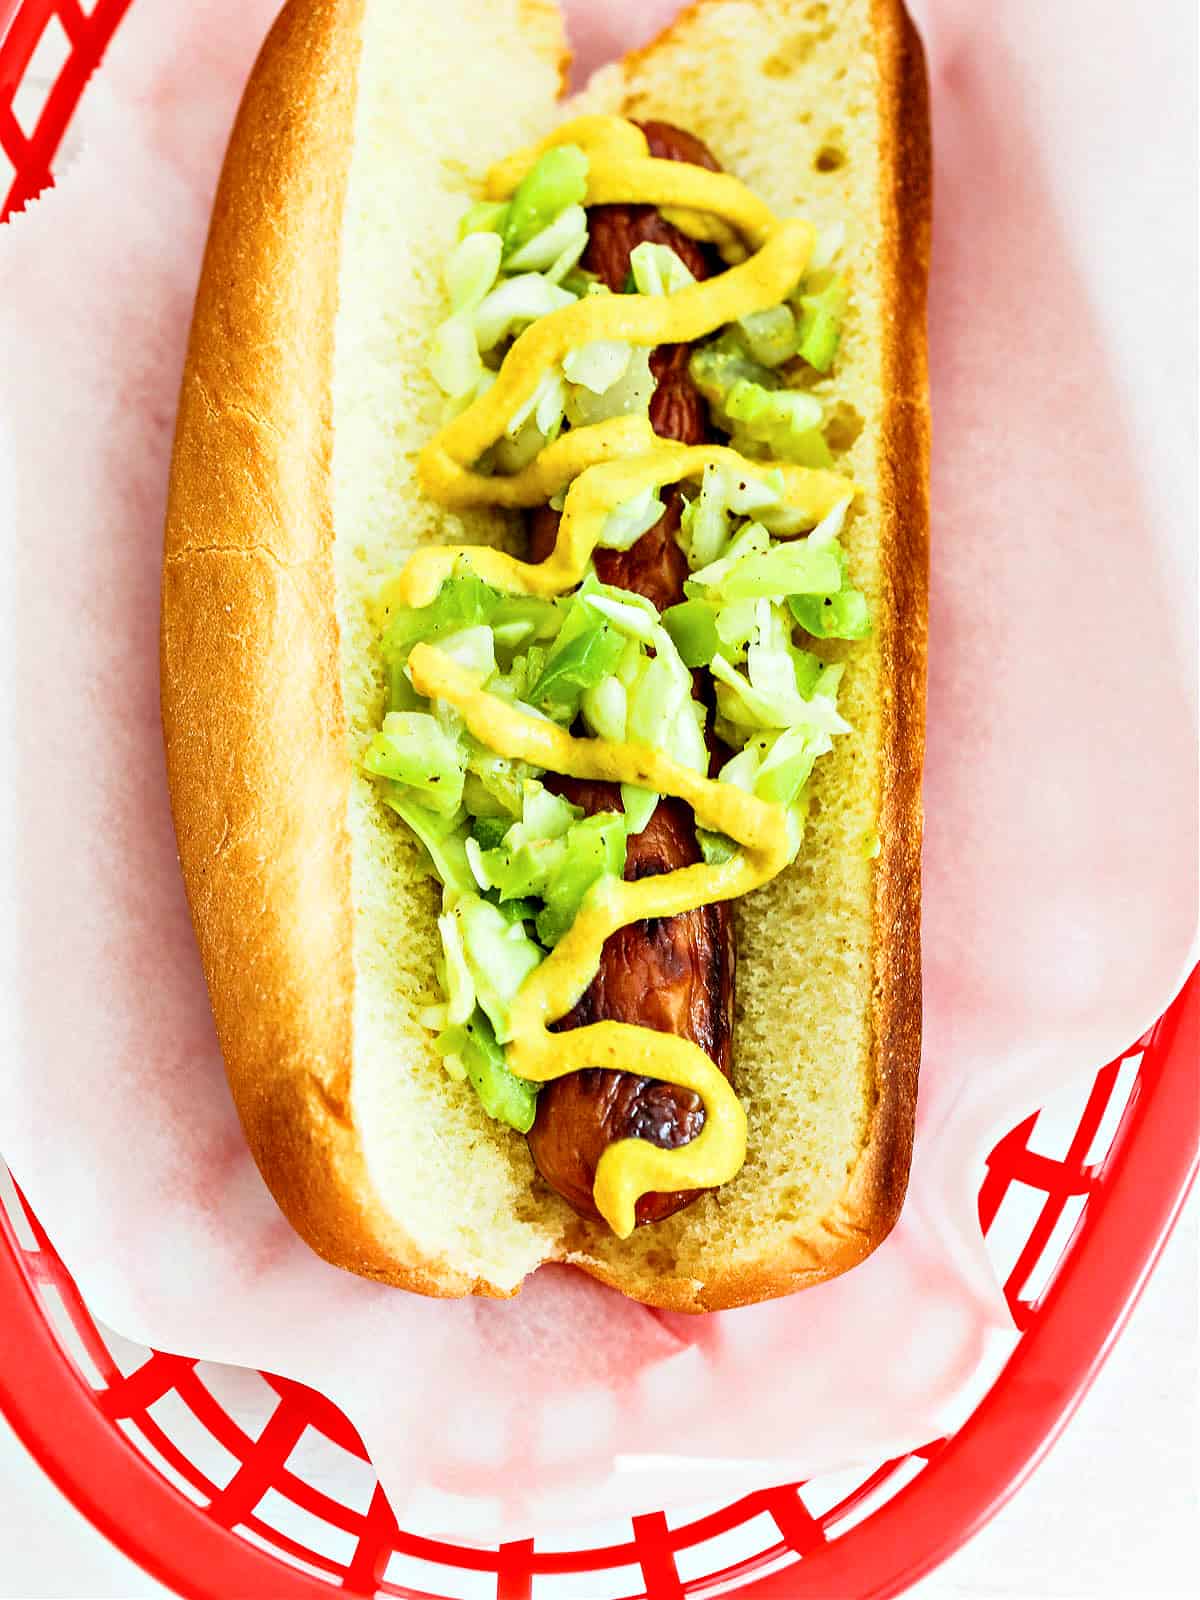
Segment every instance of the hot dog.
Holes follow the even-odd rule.
[[[163,614],[163,722],[180,854],[234,1095],[259,1166],[293,1224],[331,1261],[426,1294],[511,1294],[540,1260],[564,1259],[646,1302],[697,1311],[790,1291],[861,1260],[895,1220],[907,1171],[919,1030],[917,883],[925,545],[923,293],[929,212],[920,51],[897,3],[853,0],[836,26],[789,55],[772,42],[811,21],[787,0],[739,9],[740,50],[760,68],[729,97],[727,0],[708,0],[550,132],[541,111],[562,57],[553,12],[533,6],[449,0],[415,41],[383,1],[290,0],[250,81],[218,195],[181,398],[168,518]],[[411,121],[424,86],[474,38],[511,100],[464,82],[434,130]],[[851,178],[821,188],[831,144],[853,146]],[[879,87],[848,136],[832,113],[863,105],[864,71]],[[825,141],[802,155],[814,109]]]
[[[560,1030],[605,1019],[646,1025],[694,1039],[729,1077],[735,956],[733,927],[726,904],[713,904],[669,919],[622,929],[605,942],[598,971],[581,1000],[555,1027]],[[583,1216],[597,1216],[593,1196],[596,1167],[606,1145],[622,1138],[642,1138],[669,1149],[694,1139],[704,1124],[704,1105],[695,1093],[644,1077],[587,1069],[549,1084],[541,1096],[528,1143],[541,1176]],[[594,208],[583,261],[613,293],[621,291],[631,275],[631,253],[643,241],[670,247],[699,281],[715,269],[709,251],[663,220],[657,208],[612,205]],[[600,581],[647,597],[660,611],[683,601],[687,565],[677,539],[682,497],[670,496],[663,516],[626,551],[597,551],[594,564]],[[649,404],[649,419],[657,435],[696,445],[712,436],[706,405],[687,373],[688,345],[657,347],[649,359],[656,386]],[[624,874],[631,880],[698,862],[694,819],[685,805],[664,798],[643,830],[628,841]],[[663,123],[641,123],[651,155],[718,170],[711,152],[688,132]],[[621,808],[619,787],[565,779],[554,788],[589,814]],[[660,1221],[696,1198],[696,1192],[646,1194],[637,1202],[638,1223]],[[531,516],[530,559],[540,562],[550,554],[558,532],[558,514],[539,510]]]

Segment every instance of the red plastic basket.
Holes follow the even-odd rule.
[[[249,1425],[230,1370],[132,1345],[96,1323],[35,1217],[0,1164],[0,1406],[35,1457],[77,1506],[127,1554],[165,1584],[199,1600],[312,1597],[337,1587],[352,1595],[434,1600],[664,1600],[732,1593],[743,1596],[863,1600],[898,1594],[961,1544],[1015,1490],[1066,1421],[1111,1346],[1160,1251],[1194,1174],[1200,1119],[1200,968],[1166,1015],[1129,1053],[1100,1070],[1092,1084],[1028,1117],[995,1146],[982,1171],[978,1213],[1022,1338],[999,1378],[960,1431],[867,1472],[766,1487],[729,1505],[686,1516],[655,1511],[569,1541],[535,1537],[498,1545],[456,1544],[399,1529],[353,1426],[320,1394],[269,1374],[241,1376],[271,1398],[266,1425]],[[131,0],[0,0],[0,220],[52,183],[52,163],[81,93]]]

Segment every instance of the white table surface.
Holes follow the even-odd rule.
[[[909,1594],[916,1600],[1159,1600],[1195,1593],[1200,1505],[1197,1488],[1197,1334],[1200,1293],[1200,1198],[1197,1192],[1190,1203],[1122,1339],[1058,1444],[1016,1498],[960,1552]],[[12,1600],[161,1600],[168,1594],[120,1555],[66,1503],[0,1420],[0,1598]]]

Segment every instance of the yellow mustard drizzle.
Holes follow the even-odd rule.
[[[779,873],[791,856],[785,811],[729,784],[702,777],[647,746],[573,736],[548,720],[533,717],[482,689],[470,671],[431,645],[417,645],[409,658],[409,674],[418,693],[454,704],[474,736],[501,755],[578,778],[631,783],[687,801],[702,826],[727,834],[744,848],[719,866],[696,865],[632,882],[601,879],[587,895],[568,933],[526,980],[514,1000],[507,1063],[518,1076],[543,1083],[589,1066],[631,1071],[695,1091],[705,1102],[706,1122],[696,1139],[670,1152],[633,1138],[608,1145],[598,1163],[594,1192],[598,1210],[618,1237],[627,1237],[635,1226],[635,1205],[642,1193],[721,1184],[734,1176],[745,1160],[746,1116],[729,1082],[699,1046],[681,1037],[628,1024],[601,1022],[555,1035],[547,1027],[573,1007],[597,969],[604,941],[620,927],[643,919],[669,917],[698,906],[744,895]]]
[[[565,143],[580,145],[589,157],[587,203],[654,203],[684,233],[715,243],[732,266],[722,274],[665,296],[590,296],[532,323],[513,343],[491,388],[439,432],[421,452],[417,471],[424,490],[447,506],[538,506],[567,488],[556,547],[544,562],[532,565],[483,546],[427,548],[413,554],[390,593],[414,608],[430,603],[456,564],[465,562],[481,579],[509,593],[551,595],[579,583],[611,510],[640,491],[695,477],[711,462],[754,478],[780,471],[788,504],[814,525],[857,487],[835,473],[748,459],[722,445],[686,446],[656,437],[647,417],[619,417],[569,431],[545,447],[530,465],[509,477],[484,474],[473,467],[565,354],[600,339],[645,346],[696,341],[726,324],[781,303],[800,282],[815,239],[814,229],[802,220],[781,220],[736,179],[697,167],[652,159],[642,130],[616,116],[578,118],[490,170],[485,189],[490,199],[507,199],[546,148]],[[695,1091],[705,1103],[705,1123],[696,1139],[669,1151],[635,1138],[610,1143],[598,1162],[594,1191],[598,1211],[621,1239],[634,1231],[636,1202],[645,1193],[716,1187],[736,1175],[745,1158],[747,1118],[729,1082],[699,1046],[679,1036],[610,1020],[555,1034],[547,1026],[570,1011],[596,972],[604,940],[621,927],[746,894],[780,873],[792,854],[785,811],[733,786],[700,776],[647,746],[578,737],[485,691],[467,669],[430,645],[417,645],[409,658],[409,674],[418,693],[456,705],[475,738],[498,754],[567,775],[633,785],[686,800],[702,826],[730,837],[743,848],[725,864],[692,866],[633,882],[602,879],[590,890],[572,926],[515,996],[506,1062],[517,1075],[542,1083],[589,1066],[630,1071]]]
[[[647,137],[634,123],[612,115],[594,114],[575,119],[491,168],[485,180],[485,195],[494,202],[508,199],[545,150],[568,143],[580,147],[589,159],[586,202],[590,205],[635,201],[659,206],[665,219],[693,238],[716,244],[727,261],[740,261],[763,241],[775,225],[775,218],[762,200],[733,177],[690,165],[650,157]]]
[[[489,585],[509,593],[547,596],[562,593],[580,583],[609,515],[617,506],[647,487],[657,488],[699,476],[707,465],[725,466],[749,478],[761,478],[767,470],[781,473],[788,506],[815,525],[856,487],[838,473],[786,464],[752,464],[729,447],[707,444],[692,447],[652,436],[653,441],[635,456],[596,464],[583,471],[568,488],[555,547],[542,563],[529,563],[492,548],[477,546],[446,546],[421,548],[410,557],[391,592],[398,603],[415,608],[431,604],[444,580],[458,566],[466,566]]]
[[[648,141],[643,131],[628,119],[608,114],[586,114],[558,126],[538,141],[515,152],[489,169],[484,182],[484,194],[490,200],[500,200],[509,196],[547,150],[566,144],[573,144],[583,149],[589,160],[589,169],[594,162],[607,160],[627,160],[648,156]]]
[[[622,341],[649,348],[666,343],[691,343],[744,316],[779,304],[798,284],[811,251],[815,230],[798,220],[782,222],[755,257],[709,280],[692,284],[669,296],[607,295],[584,298],[532,323],[513,343],[492,386],[426,444],[417,463],[423,489],[444,504],[458,506],[489,504],[530,507],[542,503],[584,469],[617,454],[635,454],[649,448],[655,437],[647,419],[626,417],[572,430],[551,444],[524,471],[505,478],[470,471],[471,464],[504,434],[510,418],[532,397],[543,377],[569,352],[595,341]]]

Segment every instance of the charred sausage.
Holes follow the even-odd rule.
[[[732,924],[726,904],[621,928],[605,943],[596,977],[572,1011],[554,1026],[563,1031],[604,1019],[632,1023],[692,1039],[729,1077],[735,957]],[[542,1177],[583,1216],[596,1217],[593,1190],[596,1167],[605,1146],[617,1139],[637,1136],[669,1150],[693,1140],[704,1124],[704,1105],[697,1094],[633,1073],[587,1068],[545,1086],[528,1143]],[[622,292],[630,273],[630,251],[645,239],[672,246],[699,280],[718,266],[708,250],[667,224],[653,207],[613,205],[591,209],[589,246],[583,262],[615,292]],[[628,552],[596,550],[595,565],[600,580],[646,595],[661,610],[681,599],[688,566],[676,538],[682,502],[677,492],[667,498],[664,515]],[[657,381],[649,416],[658,435],[696,444],[710,436],[707,408],[687,375],[688,346],[667,345],[653,351],[650,368]],[[692,811],[681,800],[662,799],[644,830],[628,840],[625,875],[631,881],[699,861]],[[665,123],[643,123],[653,156],[688,161],[716,170],[717,164],[700,140]],[[617,785],[553,778],[547,783],[587,812],[623,809]],[[694,1200],[698,1190],[643,1195],[635,1210],[639,1224],[661,1220]],[[530,558],[544,560],[557,536],[558,514],[545,507],[530,518]]]

